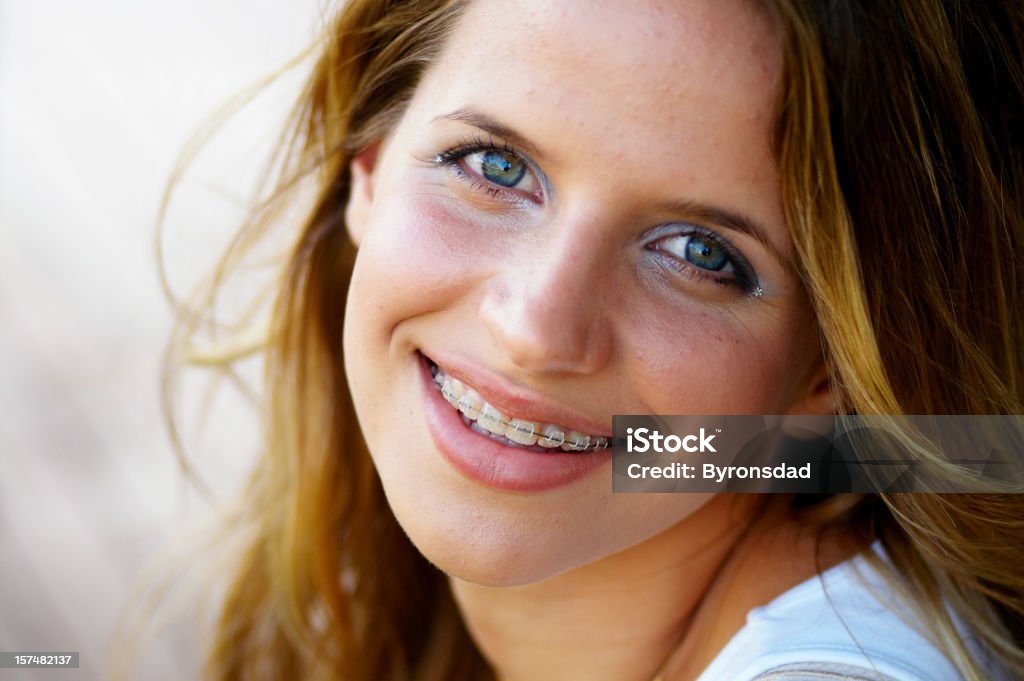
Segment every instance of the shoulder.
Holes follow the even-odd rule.
[[[928,639],[910,607],[902,603],[883,575],[866,559],[859,557],[840,564],[785,592],[768,604],[750,611],[744,626],[699,677],[698,681],[736,681],[741,678],[760,681],[817,681],[847,679],[859,681],[962,681],[962,677],[936,646]]]
[[[896,681],[893,677],[865,668],[833,663],[796,663],[773,668],[756,676],[752,681]]]

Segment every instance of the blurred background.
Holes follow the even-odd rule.
[[[183,477],[163,426],[159,400],[160,360],[171,326],[171,312],[161,292],[156,265],[155,222],[160,199],[176,161],[190,137],[228,101],[285,64],[315,37],[323,10],[317,0],[179,0],[173,4],[131,0],[0,0],[0,651],[80,651],[79,670],[0,670],[0,679],[105,679],[109,634],[143,567],[170,541],[208,514],[210,506]],[[291,70],[232,118],[203,150],[177,192],[168,217],[167,256],[171,285],[183,294],[209,266],[237,224],[263,162],[298,91],[305,68]],[[252,415],[241,399],[222,396],[203,433],[186,433],[197,471],[222,496],[237,487],[257,445]],[[142,652],[137,679],[194,679],[195,640],[188,626],[171,627]]]

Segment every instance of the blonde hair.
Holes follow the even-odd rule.
[[[768,2],[785,29],[785,74],[779,104],[776,144],[786,213],[804,282],[818,318],[831,372],[844,412],[864,414],[1021,414],[1022,410],[1024,326],[1024,218],[1022,8],[1006,3],[959,3],[952,10],[930,0],[892,0],[872,14],[852,3]],[[226,593],[206,668],[209,679],[468,680],[490,674],[456,613],[445,579],[414,550],[389,511],[355,419],[338,342],[355,251],[342,224],[349,186],[349,162],[354,154],[387,134],[401,114],[422,73],[436,57],[464,2],[457,0],[357,0],[346,5],[325,34],[320,56],[294,114],[280,175],[268,200],[256,208],[238,243],[249,244],[270,227],[303,181],[315,183],[316,198],[282,273],[265,344],[266,450],[248,485],[230,531],[248,539]],[[936,642],[971,681],[983,681],[986,673],[965,647],[948,608],[969,625],[981,644],[1017,674],[1024,674],[1024,495],[972,494],[839,497],[817,504],[808,522],[879,538]]]
[[[786,75],[778,135],[787,219],[846,411],[863,414],[1022,414],[1024,319],[1024,264],[1018,258],[1024,243],[1024,146],[1022,138],[1024,106],[1024,9],[996,3],[947,11],[939,2],[889,1],[886,14],[868,12],[854,4],[780,2],[778,9],[788,29]],[[946,605],[972,628],[982,644],[1005,661],[1015,675],[1024,674],[1024,582],[1018,566],[1024,557],[1024,498],[1017,494],[890,494],[871,521],[904,585],[932,627],[933,637],[969,680],[989,678],[967,652]]]

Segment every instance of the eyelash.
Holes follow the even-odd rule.
[[[689,225],[685,228],[674,230],[649,243],[646,249],[662,254],[670,269],[688,278],[723,286],[734,286],[748,296],[759,297],[762,291],[752,267],[746,259],[730,242],[712,230],[696,225]],[[513,155],[527,165],[527,171],[539,179],[541,175],[531,160],[506,143],[498,143],[492,138],[484,139],[481,135],[466,139],[434,157],[435,165],[448,167],[473,191],[520,206],[540,201],[540,197],[532,197],[489,181],[464,167],[462,161],[469,155],[484,151],[496,151]],[[657,243],[669,239],[694,235],[703,236],[722,248],[734,270],[733,277],[722,277],[714,271],[701,268],[658,248]]]
[[[537,203],[541,197],[529,196],[517,191],[497,185],[467,170],[461,163],[463,159],[472,154],[484,151],[496,151],[513,155],[527,166],[527,172],[532,173],[540,185],[544,185],[539,179],[540,175],[535,166],[526,156],[506,143],[498,143],[492,138],[485,139],[479,135],[462,141],[454,147],[435,156],[434,161],[436,165],[449,167],[462,181],[467,183],[471,190],[485,194],[492,198],[498,198],[518,206],[524,206],[529,203]]]
[[[763,294],[753,269],[747,260],[728,240],[709,229],[696,225],[688,225],[684,227],[675,229],[660,236],[648,244],[647,249],[654,252],[664,254],[668,267],[683,276],[703,282],[713,283],[720,286],[734,286],[745,294],[758,298]],[[703,237],[713,242],[725,252],[728,262],[735,269],[731,277],[720,276],[716,271],[705,269],[688,262],[681,258],[657,247],[659,243],[669,239],[696,236]]]

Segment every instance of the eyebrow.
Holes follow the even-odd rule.
[[[793,270],[792,260],[769,239],[766,231],[757,221],[736,212],[717,206],[695,201],[685,200],[662,204],[661,208],[667,212],[689,215],[694,219],[715,224],[726,229],[742,233],[752,238],[762,245],[785,269]],[[465,123],[504,140],[535,156],[544,157],[538,146],[513,128],[488,114],[469,107],[461,107],[453,111],[433,117],[432,122],[445,120]]]
[[[444,120],[463,122],[504,140],[520,148],[534,156],[545,157],[544,153],[532,142],[528,138],[511,127],[488,114],[468,107],[461,107],[451,112],[434,117],[433,122]]]

